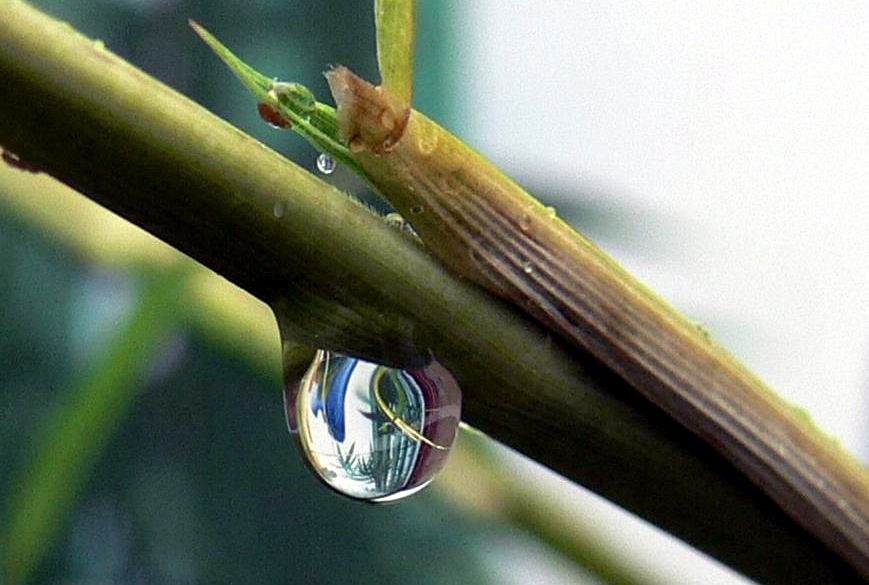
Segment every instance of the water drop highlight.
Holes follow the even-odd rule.
[[[326,175],[332,174],[335,170],[337,166],[336,162],[329,154],[325,153],[320,153],[316,160],[316,166],[320,172]]]
[[[456,382],[445,368],[433,360],[423,367],[414,369],[397,369],[320,349],[301,381],[286,380],[284,392],[285,409],[288,425],[311,469],[329,487],[342,495],[371,502],[385,502],[397,500],[417,492],[429,483],[443,466],[456,437],[461,411],[461,393]]]

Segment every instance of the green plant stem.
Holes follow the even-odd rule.
[[[393,95],[409,106],[412,104],[417,12],[416,0],[375,0],[375,21],[377,33],[377,51],[378,65],[382,78],[382,85]]]
[[[406,334],[433,351],[457,376],[465,392],[465,419],[486,433],[597,492],[752,577],[767,582],[833,582],[856,578],[849,567],[790,519],[759,490],[705,444],[640,398],[617,376],[552,340],[545,330],[472,285],[447,274],[420,247],[341,194],[80,35],[16,0],[3,0],[0,11],[0,143],[110,209],[151,232],[268,303],[283,298],[311,317],[296,332],[303,343],[319,344],[317,324],[330,318],[323,312],[337,304],[381,312],[397,324],[396,338]],[[350,334],[347,347],[378,358],[388,346],[353,348]]]

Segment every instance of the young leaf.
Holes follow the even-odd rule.
[[[383,86],[388,92],[409,106],[412,102],[416,27],[416,0],[375,0],[375,17],[377,37],[377,58]]]
[[[258,72],[240,59],[210,33],[195,21],[190,20],[189,24],[218,57],[223,60],[260,103],[260,115],[273,125],[292,129],[306,139],[317,149],[328,154],[364,178],[364,173],[352,156],[347,146],[342,140],[337,126],[335,109],[329,105],[318,102],[311,91],[301,84],[278,82]]]

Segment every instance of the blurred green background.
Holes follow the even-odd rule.
[[[467,437],[441,486],[398,505],[373,507],[345,500],[324,489],[305,469],[285,428],[280,391],[277,335],[266,308],[52,181],[3,167],[0,172],[0,553],[8,583],[360,583],[496,583],[487,567],[493,542],[537,537],[575,560],[590,552],[574,547],[582,539],[562,532],[556,521],[541,531],[539,518],[522,507],[524,495],[510,486],[472,437]],[[376,80],[372,2],[293,2],[270,0],[242,3],[214,0],[89,0],[33,2],[133,63],[312,170],[317,153],[293,134],[275,132],[260,121],[247,93],[188,29],[187,18],[196,18],[259,70],[309,85],[321,98],[329,95],[321,71],[330,64],[341,63]],[[457,72],[449,70],[449,50],[456,11],[452,2],[422,3],[416,103],[441,122],[460,123],[450,106]],[[365,199],[365,189],[341,170],[331,179]],[[598,227],[607,224],[590,212],[585,216]],[[570,567],[565,574],[582,577]]]

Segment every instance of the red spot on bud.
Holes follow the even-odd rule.
[[[264,102],[260,102],[258,105],[258,112],[261,118],[274,128],[287,129],[292,127],[292,122],[281,114],[276,108]]]

